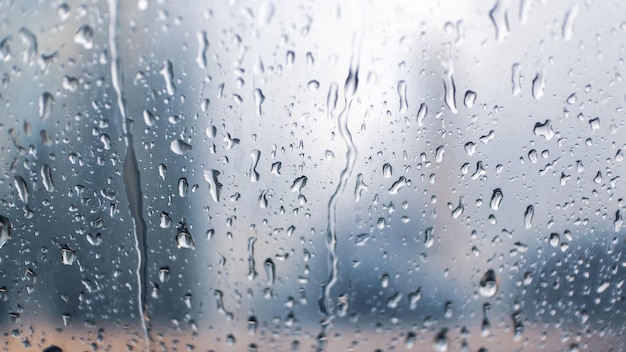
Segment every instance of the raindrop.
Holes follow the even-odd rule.
[[[533,205],[529,205],[526,210],[524,216],[524,221],[525,229],[530,229],[532,226],[532,221],[534,214],[534,209]]]
[[[168,228],[170,227],[172,222],[170,218],[168,213],[164,212],[163,211],[160,215],[160,219],[159,224],[160,228]]]
[[[256,88],[258,89],[255,89],[253,94],[256,107],[256,112],[258,117],[262,116],[263,111],[262,110],[262,105],[265,101],[265,97],[261,89]]]
[[[493,297],[497,293],[498,289],[498,281],[495,273],[492,269],[488,269],[483,276],[480,281],[479,286],[479,294],[484,297],[487,298]]]
[[[407,93],[407,86],[406,81],[402,80],[398,82],[397,86],[397,90],[399,97],[399,111],[400,113],[404,113],[408,110]]]
[[[491,199],[490,204],[491,209],[495,211],[499,209],[501,203],[503,198],[503,194],[500,188],[496,188],[493,192]]]
[[[27,187],[27,185],[24,179],[20,176],[15,176],[14,179],[14,185],[18,193],[18,196],[21,201],[25,204],[27,204],[29,199],[29,191]]]
[[[55,190],[51,172],[51,168],[48,164],[44,164],[41,168],[40,173],[42,178],[42,182],[46,191],[50,192],[54,192]]]
[[[560,237],[558,233],[551,233],[549,240],[550,247],[551,246],[555,248],[559,245],[560,241]]]
[[[78,44],[82,46],[83,48],[88,50],[93,48],[93,37],[94,33],[92,28],[87,25],[81,25],[74,36],[74,41]]]
[[[76,259],[76,252],[68,247],[69,246],[63,246],[61,249],[61,254],[62,262],[63,264],[68,266],[73,264]]]
[[[512,82],[512,94],[515,96],[519,96],[521,93],[521,70],[522,66],[518,63],[514,63],[512,67],[512,76],[511,80]]]
[[[260,151],[255,149],[250,153],[251,159],[252,159],[249,173],[251,182],[258,182],[260,176],[256,169],[258,164],[261,153]]]
[[[428,110],[427,104],[423,103],[420,106],[420,107],[417,114],[417,121],[419,126],[423,126],[423,121],[427,114]]]
[[[533,129],[533,133],[537,136],[542,136],[546,140],[550,140],[555,134],[552,127],[551,120],[547,119],[542,123],[539,122],[535,123],[535,125]]]
[[[475,102],[477,96],[475,92],[471,90],[467,90],[465,94],[464,101],[464,105],[468,108],[472,108]]]
[[[180,139],[174,139],[170,144],[170,148],[175,154],[179,155],[183,155],[188,152],[192,150],[192,145],[189,144]]]
[[[181,224],[178,230],[176,237],[177,248],[191,249],[195,249],[195,244],[192,236],[187,229],[186,225],[185,224]]]
[[[207,52],[209,44],[206,31],[198,31],[197,36],[198,48],[196,56],[196,61],[201,68],[207,68]]]
[[[10,221],[7,217],[0,215],[0,248],[2,248],[11,238],[11,228],[12,226]]]
[[[39,109],[39,116],[44,120],[45,120],[50,116],[54,102],[54,98],[53,97],[50,93],[46,92],[45,92],[40,96],[38,105]]]
[[[532,81],[532,94],[535,99],[538,100],[542,98],[545,92],[545,83],[546,85],[544,74],[545,76],[544,71],[539,71],[536,75]]]
[[[176,88],[173,81],[174,80],[173,65],[171,61],[167,60],[163,62],[163,66],[159,72],[162,76],[163,77],[167,94],[171,95],[175,95]]]
[[[389,163],[385,163],[383,166],[383,174],[385,178],[389,178],[392,177],[393,172],[392,167]]]

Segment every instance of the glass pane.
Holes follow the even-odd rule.
[[[13,351],[138,350],[280,351],[447,350],[620,350],[624,328],[624,191],[624,86],[621,82],[626,24],[621,2],[511,0],[479,3],[460,1],[420,4],[409,1],[161,1],[40,1],[0,2],[1,133],[0,186],[0,295],[2,348]]]

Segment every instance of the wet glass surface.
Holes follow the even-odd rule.
[[[4,351],[140,350],[257,351],[431,350],[566,351],[623,350],[624,317],[624,157],[626,142],[623,104],[626,90],[621,81],[626,30],[621,1],[516,1],[418,3],[374,1],[107,1],[0,2],[0,134],[0,260],[0,330]]]

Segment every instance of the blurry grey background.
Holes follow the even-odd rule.
[[[0,325],[6,350],[42,350],[53,344],[65,349],[204,350],[438,350],[620,350],[624,327],[623,191],[624,101],[626,92],[621,81],[626,23],[620,1],[500,1],[496,2],[274,1],[189,2],[140,0],[115,2],[0,2],[1,145],[0,172]],[[146,253],[137,253],[135,228],[123,179],[125,157],[124,123],[118,104],[118,93],[125,101],[139,173],[146,231]],[[121,77],[119,94],[113,84],[111,36],[115,36]],[[138,289],[146,285],[148,336],[143,332]],[[136,278],[139,254],[146,258],[145,278]],[[327,241],[331,225],[336,223],[336,245]],[[334,258],[337,264],[336,281],[328,285]],[[355,147],[348,153],[348,130]]]

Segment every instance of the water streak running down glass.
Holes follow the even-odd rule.
[[[626,34],[625,5],[618,1],[583,1],[499,0],[480,3],[457,1],[417,4],[410,1],[165,1],[161,0],[37,2],[0,2],[0,134],[0,277],[0,347],[8,351],[391,351],[395,350],[476,351],[621,351],[626,325],[624,290],[625,203],[626,88],[622,83]]]

